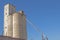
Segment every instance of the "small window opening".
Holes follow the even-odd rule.
[[[7,13],[6,14],[7,16]]]

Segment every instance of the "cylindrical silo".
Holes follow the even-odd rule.
[[[12,37],[13,35],[13,24],[11,23],[13,23],[12,19],[13,19],[12,15],[6,16],[8,17],[8,21],[7,19],[8,23],[7,33],[7,37],[8,36]]]
[[[23,26],[22,25],[23,29],[23,38],[26,40],[27,40],[27,32],[26,28],[27,30],[26,25],[26,18],[24,14],[22,19],[23,21],[22,20]]]
[[[22,19],[20,14],[18,13],[14,13],[13,16],[13,37],[16,38],[21,38],[21,34],[22,30],[21,31],[22,23]]]
[[[27,40],[27,36],[26,27],[26,18],[23,12],[24,11],[19,11],[21,12],[15,13],[13,15],[13,37],[16,38],[21,38],[22,39]]]
[[[22,38],[25,40],[27,40],[27,35],[26,24],[26,16],[25,16],[23,11],[20,11],[20,13],[22,17]]]

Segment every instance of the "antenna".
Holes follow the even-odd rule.
[[[48,40],[48,37],[46,35],[46,40]]]
[[[42,40],[45,40],[43,31],[42,34]]]

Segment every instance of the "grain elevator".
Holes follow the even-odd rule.
[[[16,38],[20,38],[26,40],[27,40],[27,36],[26,27],[26,16],[24,15],[24,11],[22,11],[16,12],[16,10],[15,6],[14,6],[10,4],[6,4],[4,7],[4,34],[2,35],[11,37]]]

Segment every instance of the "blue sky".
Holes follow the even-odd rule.
[[[4,5],[8,3],[13,4],[15,7],[16,5],[16,11],[18,11],[23,10],[25,13],[26,17],[30,20],[32,20],[30,21],[38,27],[36,28],[39,28],[41,30],[48,36],[49,40],[60,40],[60,0],[0,0],[0,35],[4,34],[3,33],[3,27],[4,13]],[[41,33],[37,32],[27,21],[27,30],[28,36],[28,40],[32,40],[30,39],[35,40],[41,40]]]

